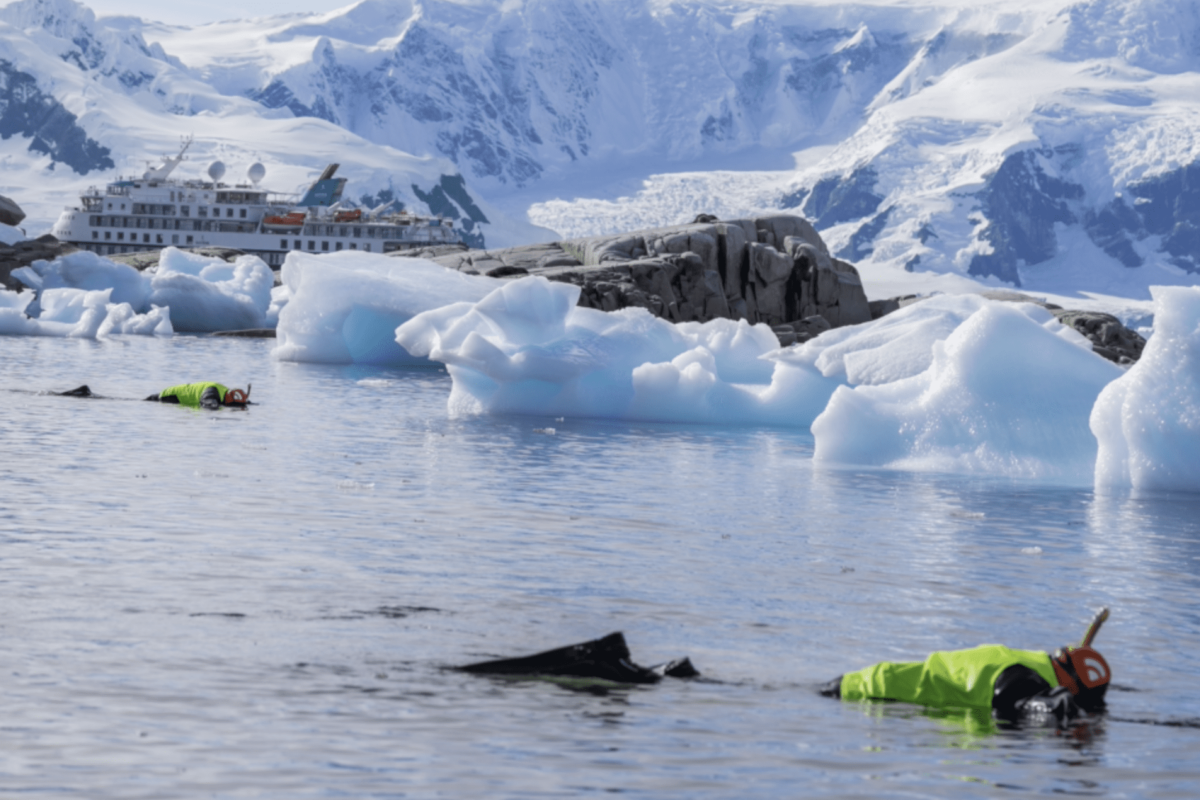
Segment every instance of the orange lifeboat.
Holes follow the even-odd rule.
[[[265,216],[263,220],[263,225],[278,227],[298,227],[302,226],[305,218],[305,212],[295,212],[284,215],[278,216]]]
[[[361,220],[362,212],[359,208],[354,210],[340,211],[335,213],[334,222],[349,222]]]

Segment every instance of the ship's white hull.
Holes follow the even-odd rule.
[[[100,213],[72,209],[64,211],[52,230],[55,238],[101,255],[156,250],[169,246],[194,247],[212,246],[234,248],[260,257],[273,268],[278,269],[290,250],[317,253],[357,250],[381,253],[460,241],[456,231],[435,220],[420,221],[406,225],[390,225],[357,221],[307,220],[300,226],[268,226],[259,221],[236,219],[192,219],[175,217]]]

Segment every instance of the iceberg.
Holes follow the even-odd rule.
[[[476,303],[462,302],[416,315],[396,330],[395,338],[408,352],[445,363],[454,381],[448,407],[453,416],[488,413],[543,414],[681,422],[795,424],[790,402],[805,380],[776,380],[779,373],[797,372],[760,359],[778,348],[778,340],[768,326],[724,319],[676,326],[638,307],[606,312],[576,306],[581,289],[575,285],[531,277],[506,283]]]
[[[1126,489],[1138,493],[1148,491],[1200,491],[1200,287],[1150,287],[1155,306],[1155,331],[1138,362],[1101,392],[1090,417],[1090,427],[1099,443],[1094,479],[1098,493]]]
[[[144,272],[86,251],[75,252],[50,261],[35,261],[32,265],[14,270],[11,275],[39,292],[38,308],[45,309],[44,296],[48,291],[59,289],[94,291],[110,290],[110,303],[128,305],[132,315],[157,314],[152,329],[161,334],[178,330],[188,332],[205,332],[265,327],[271,305],[274,274],[262,260],[252,255],[241,256],[232,264],[218,258],[189,253],[170,246],[162,251],[158,266]],[[150,323],[133,321],[133,316],[122,316],[123,324],[106,327],[107,332],[126,332],[147,327]],[[169,316],[173,327],[160,325]]]
[[[93,339],[115,333],[153,335],[170,335],[173,331],[167,309],[154,307],[146,314],[137,314],[129,303],[111,303],[112,289],[89,290],[70,288],[43,289],[38,299],[41,314],[33,319],[26,314],[34,300],[34,294],[0,291],[0,335],[44,336]]]
[[[427,363],[425,359],[409,354],[395,340],[395,329],[420,313],[462,301],[478,301],[502,283],[495,279],[456,272],[424,259],[395,257],[353,251],[317,256],[295,251],[289,253],[281,270],[283,284],[268,300],[270,312],[278,315],[277,344],[272,355],[279,360],[327,363],[394,365]]]
[[[1082,335],[1058,323],[1049,313],[1033,305],[985,301],[943,341],[935,342],[929,352],[930,366],[922,372],[885,383],[839,387],[812,426],[816,461],[878,466],[912,470],[951,471],[1079,483],[1090,481],[1096,460],[1096,442],[1087,423],[1092,407],[1103,388],[1124,373],[1121,368],[1091,352],[1090,344]]]

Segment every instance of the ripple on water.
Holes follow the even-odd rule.
[[[0,793],[34,796],[570,796],[612,791],[637,796],[988,796],[1016,791],[1151,797],[1196,795],[1200,667],[1180,655],[1200,650],[1200,516],[1195,498],[1094,499],[1089,492],[956,476],[812,467],[812,437],[793,431],[619,423],[556,418],[447,419],[448,376],[434,369],[408,371],[275,363],[267,341],[181,336],[88,342],[3,338],[7,386],[0,386],[0,629],[4,633],[5,719],[0,725]],[[921,658],[927,651],[993,641],[1049,649],[1076,639],[1092,607],[1115,609],[1100,639],[1118,678],[1108,721],[1070,732],[999,730],[988,718],[894,705],[838,703],[815,694],[818,682],[876,660]],[[688,654],[710,680],[585,692],[543,681],[494,680],[445,670],[448,665],[579,641],[623,629],[639,662],[653,663]],[[177,382],[203,379],[253,385],[256,404],[244,413],[208,412],[116,399],[83,400],[34,394],[86,384],[110,398],[138,398]]]

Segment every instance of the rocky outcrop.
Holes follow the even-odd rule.
[[[463,272],[507,279],[532,274],[581,286],[580,305],[609,311],[627,307],[643,307],[662,318],[677,322],[730,318],[767,323],[783,334],[790,325],[796,335],[870,320],[871,314],[859,275],[853,265],[833,258],[811,224],[798,216],[782,215],[724,221],[703,214],[695,223],[610,236],[593,237],[500,250],[472,250],[444,253],[408,251],[392,255],[429,257],[443,265]]]
[[[26,215],[17,203],[5,196],[0,195],[0,223],[15,227],[19,225],[21,221],[25,220]]]
[[[162,250],[154,250],[124,253],[106,256],[109,260],[130,265],[141,272],[158,265]],[[182,251],[219,259],[232,263],[240,256],[246,255],[245,251],[233,248],[214,246],[204,246],[191,248],[176,248]]]
[[[74,246],[60,241],[51,235],[47,234],[34,239],[21,241],[11,245],[0,244],[0,281],[5,289],[12,291],[20,291],[26,288],[24,284],[11,277],[11,272],[18,268],[31,265],[36,260],[52,260],[58,257],[77,250]]]

